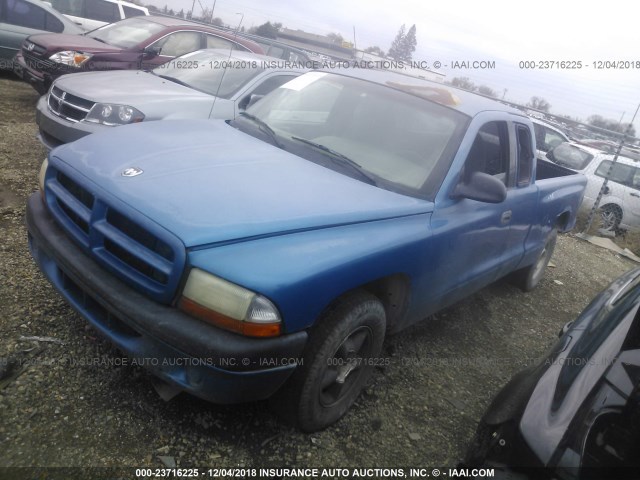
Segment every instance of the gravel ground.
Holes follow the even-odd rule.
[[[527,294],[501,281],[426,321],[387,340],[384,350],[391,364],[377,371],[367,389],[344,419],[321,433],[306,435],[282,424],[263,403],[219,407],[183,394],[166,403],[159,398],[152,385],[152,377],[138,367],[117,364],[122,355],[108,344],[65,304],[36,268],[28,252],[24,217],[26,197],[37,188],[37,173],[45,152],[36,139],[35,110],[37,95],[29,86],[0,75],[0,264],[0,358],[15,358],[27,364],[18,377],[0,384],[0,466],[94,467],[117,466],[164,466],[159,457],[173,457],[179,467],[340,467],[455,466],[461,457],[481,415],[494,394],[517,371],[541,355],[553,343],[561,326],[576,316],[596,293],[635,264],[566,234],[559,238],[553,262],[539,288]],[[33,336],[52,337],[57,341],[39,342],[20,339]]]

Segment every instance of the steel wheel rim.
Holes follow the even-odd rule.
[[[366,360],[370,355],[373,342],[373,333],[368,326],[360,326],[354,330],[347,336],[336,350],[327,360],[323,375],[320,381],[319,400],[323,407],[331,407],[339,402],[353,390],[366,366]]]

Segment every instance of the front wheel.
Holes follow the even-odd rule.
[[[544,247],[540,253],[535,263],[523,269],[519,270],[514,273],[514,278],[515,282],[523,291],[528,292],[534,289],[543,277],[546,268],[553,254],[557,240],[557,230],[553,229],[548,236]]]
[[[341,299],[320,319],[318,324],[310,334],[310,341],[303,359],[303,364],[297,369],[279,397],[274,398],[275,402],[284,402],[289,406],[286,410],[275,408],[295,422],[302,431],[311,432],[324,429],[342,417],[355,401],[364,385],[370,377],[375,361],[380,355],[385,334],[386,323],[384,307],[376,297],[364,291],[357,291]]]

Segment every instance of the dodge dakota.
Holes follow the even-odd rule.
[[[176,387],[213,402],[230,403],[272,398],[272,404],[305,431],[322,429],[339,419],[353,403],[375,367],[387,361],[380,356],[384,337],[430,315],[508,274],[525,290],[533,289],[542,277],[559,233],[572,228],[586,182],[583,176],[549,162],[537,161],[532,122],[519,112],[474,94],[392,72],[344,69],[340,71],[309,72],[276,89],[232,121],[189,120],[140,123],[85,137],[52,150],[40,169],[40,191],[29,197],[27,215],[30,249],[41,270],[62,295],[89,322],[121,350]]]

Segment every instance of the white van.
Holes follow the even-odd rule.
[[[107,24],[135,16],[150,15],[147,8],[128,2],[120,0],[49,0],[53,7],[77,24],[88,30],[93,30]]]
[[[637,230],[640,226],[640,163],[624,156],[619,156],[617,162],[613,164],[614,155],[605,153],[600,150],[572,143],[564,143],[551,150],[547,155],[548,159],[560,165],[584,174],[588,179],[583,202],[581,208],[588,212],[593,206],[605,179],[608,175],[609,181],[600,202],[600,209],[603,229],[615,232],[620,229],[630,229]]]

